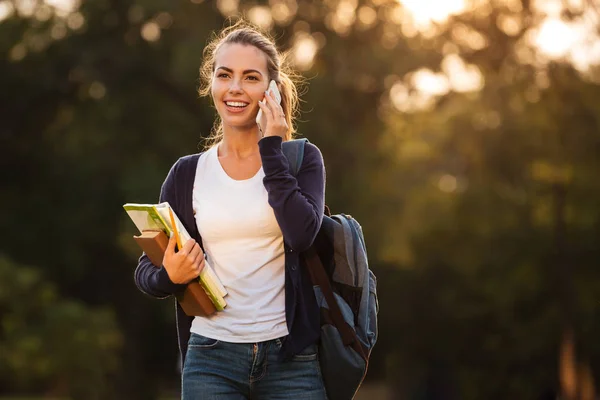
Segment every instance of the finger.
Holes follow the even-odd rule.
[[[173,234],[170,238],[165,252],[172,253],[174,253],[175,250],[176,240],[174,235]]]
[[[271,91],[268,91],[265,95],[265,100],[269,108],[273,109],[273,110],[278,108],[279,106]]]
[[[203,257],[197,254],[192,264],[194,271],[198,271],[199,269],[199,264],[203,261]]]
[[[197,242],[193,239],[190,239],[184,244],[183,249],[186,253],[187,254],[189,254],[196,243]]]
[[[267,96],[265,96],[267,100],[267,103],[271,110],[273,114],[273,116],[284,116],[283,110],[280,104],[279,104],[274,96],[271,91],[269,91]]]
[[[198,256],[201,252],[200,246],[196,243],[192,249],[191,250],[188,257],[189,257],[192,262],[196,262],[196,260]]]
[[[268,95],[267,97],[271,100],[272,104],[274,104],[276,109],[282,109],[280,102],[277,99],[277,98],[273,92],[274,91],[269,91]]]
[[[277,99],[273,91],[271,90],[269,90],[268,93],[270,99],[272,99],[275,104],[279,104],[278,103]]]
[[[265,97],[263,101],[272,113],[272,115],[276,115],[276,111],[278,107],[278,104],[269,91],[265,93]]]
[[[268,104],[266,98],[267,100],[267,96],[265,96],[265,99],[261,102],[258,103],[260,108],[263,110],[263,114],[267,119],[273,115],[271,109]]]
[[[191,279],[195,279],[199,277],[202,269],[199,265],[198,263],[195,263],[191,265],[191,270],[190,268],[189,272]]]
[[[196,242],[192,239],[189,239],[183,246],[179,251],[178,254],[182,255],[183,256],[187,256],[189,254],[195,243]]]

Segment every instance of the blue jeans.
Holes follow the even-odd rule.
[[[324,400],[326,396],[320,370],[316,344],[308,347],[290,361],[280,361],[279,352],[282,343],[280,339],[276,339],[257,343],[231,343],[212,339],[192,333],[190,339],[182,376],[182,400],[224,400],[253,399],[262,400],[289,399]]]

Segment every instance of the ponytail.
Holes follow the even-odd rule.
[[[281,104],[285,117],[288,129],[284,138],[284,141],[292,140],[296,131],[295,121],[299,112],[299,95],[296,83],[294,82],[299,80],[299,77],[296,75],[288,68],[285,57],[284,57],[282,70],[279,73],[279,86],[282,100]]]

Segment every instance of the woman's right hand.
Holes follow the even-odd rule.
[[[185,284],[198,277],[205,264],[204,254],[198,243],[193,239],[188,240],[180,251],[175,253],[176,240],[173,235],[170,239],[164,255],[163,265],[171,281],[176,284]]]

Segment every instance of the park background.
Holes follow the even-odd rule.
[[[327,169],[327,203],[333,212],[351,213],[363,226],[372,269],[377,276],[380,307],[378,342],[373,352],[362,398],[425,399],[598,399],[600,379],[600,49],[600,6],[595,0],[280,0],[258,1],[218,0],[0,0],[0,167],[2,179],[0,202],[0,396],[73,399],[162,399],[178,397],[177,351],[173,300],[153,300],[136,290],[132,277],[139,251],[132,239],[135,229],[121,207],[126,202],[156,202],[163,178],[179,156],[199,151],[212,126],[215,112],[207,99],[197,97],[198,73],[203,48],[213,32],[241,15],[271,33],[305,79],[298,132],[322,149]]]

